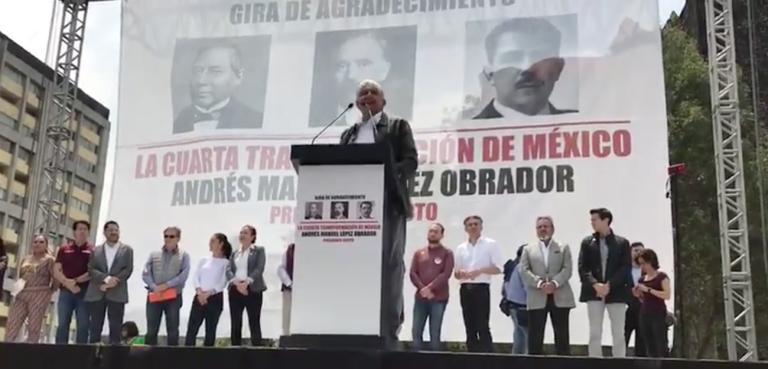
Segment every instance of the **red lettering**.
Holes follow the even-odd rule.
[[[495,162],[499,160],[499,142],[498,137],[490,136],[488,137],[483,137],[483,153],[482,158],[483,162]]]
[[[630,155],[632,151],[631,133],[627,130],[618,130],[613,133],[613,150],[616,156],[621,157],[626,157]]]
[[[441,140],[439,149],[440,153],[440,160],[442,164],[449,164],[453,162],[456,154],[456,144],[454,140],[446,138],[446,139]]]
[[[581,157],[579,150],[578,140],[579,132],[563,132],[563,156],[566,158]]]
[[[173,175],[174,171],[174,167],[173,167],[175,160],[173,153],[169,152],[163,156],[163,176],[169,176]]]
[[[501,140],[501,161],[514,161],[514,136],[508,135],[510,136],[503,136]]]
[[[458,159],[459,163],[469,163],[474,162],[474,138],[459,138],[458,145]]]
[[[264,169],[274,169],[275,165],[275,151],[274,147],[265,146],[261,148],[261,158],[259,167],[263,170]]]
[[[611,137],[607,131],[603,130],[599,130],[592,133],[592,150],[596,157],[604,158],[610,155],[610,148],[611,146],[609,141]]]
[[[523,160],[535,160],[540,158],[543,159],[546,157],[546,134],[541,133],[539,134],[529,134],[523,136]]]

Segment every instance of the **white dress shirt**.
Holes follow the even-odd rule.
[[[108,274],[113,263],[117,252],[120,246],[119,242],[114,245],[110,245],[106,242],[104,245],[105,254],[107,262],[107,272]],[[109,282],[112,276],[107,276],[104,280],[105,283]]]
[[[464,270],[471,271],[493,266],[502,271],[504,262],[500,248],[495,240],[485,237],[480,237],[474,245],[467,241],[458,246],[455,256],[455,270]],[[484,283],[489,284],[491,281],[491,275],[483,273],[472,280],[461,280],[460,284],[469,283]]]
[[[362,123],[358,130],[356,138],[354,143],[362,144],[366,144],[375,143],[375,125],[381,120],[382,112],[380,112],[375,115],[367,120],[367,121]]]
[[[283,255],[280,265],[278,266],[277,273],[281,281],[281,283],[287,287],[291,287],[292,283],[291,277],[289,275],[287,271],[287,250]]]
[[[251,249],[255,246],[251,245],[250,247],[244,250],[240,249],[235,253],[235,259],[236,273],[234,279],[236,281],[244,281],[253,282],[248,276],[248,259]]]
[[[230,103],[230,97],[224,100],[207,109],[199,106],[195,105],[195,109],[199,112],[205,114],[210,114],[219,112]],[[218,127],[219,121],[218,119],[208,120],[195,122],[193,129],[195,131],[203,131],[216,129]]]
[[[215,294],[224,291],[227,284],[226,271],[229,261],[225,258],[206,257],[198,263],[197,273],[194,280],[194,288],[199,288],[204,291],[214,291]]]
[[[528,118],[529,116],[525,114],[506,106],[502,105],[498,100],[499,99],[494,99],[493,106],[503,117],[508,118]],[[550,115],[551,113],[549,102],[540,112],[535,115]]]
[[[542,255],[545,267],[545,269],[548,269],[548,266],[549,248],[552,242],[551,238],[546,244],[543,240],[539,240],[539,248]],[[537,285],[538,288],[541,288],[541,286],[545,281],[540,280]],[[553,280],[552,282],[554,283],[556,287],[560,287],[558,282]]]

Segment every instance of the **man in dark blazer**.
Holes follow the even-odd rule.
[[[227,278],[231,283],[228,291],[231,321],[231,345],[238,346],[242,344],[242,320],[243,310],[247,310],[250,332],[251,346],[260,346],[262,337],[260,319],[263,300],[263,293],[267,288],[263,276],[266,260],[264,247],[255,245],[257,234],[255,227],[247,225],[241,228],[239,235],[240,247],[231,256],[227,272]]]
[[[101,341],[103,327],[106,313],[109,323],[109,344],[119,344],[121,339],[121,328],[124,316],[124,307],[128,300],[127,281],[133,271],[133,252],[131,247],[120,242],[119,225],[113,221],[108,221],[104,226],[105,243],[96,247],[89,262],[88,270],[91,280],[86,291],[85,300],[89,305],[90,325],[90,343],[97,343]]]
[[[472,119],[489,119],[507,117],[519,117],[543,115],[555,115],[579,112],[575,110],[557,109],[549,100],[565,66],[565,60],[560,56],[561,40],[562,36],[560,30],[547,20],[540,18],[513,18],[499,24],[486,36],[485,45],[488,62],[482,73],[495,90],[495,98],[477,115]]]
[[[610,318],[613,345],[612,350],[613,357],[626,357],[626,347],[624,332],[627,302],[630,297],[629,277],[631,269],[631,257],[629,243],[626,239],[613,233],[611,226],[613,216],[609,209],[599,208],[590,210],[592,228],[596,232],[582,240],[578,263],[579,272],[582,285],[580,301],[587,303],[590,332],[588,352],[590,357],[602,357],[602,334],[604,313],[607,309]]]
[[[198,54],[193,67],[193,74],[190,86],[190,96],[193,104],[185,108],[179,113],[174,122],[173,133],[181,133],[199,130],[226,129],[253,129],[262,127],[263,113],[251,108],[234,97],[235,91],[242,83],[245,77],[245,69],[242,65],[242,57],[238,48],[233,45],[218,45],[202,49]]]
[[[389,116],[383,111],[386,101],[381,85],[372,80],[363,80],[358,87],[356,105],[363,115],[362,121],[355,124],[342,133],[340,144],[357,144],[386,143],[394,156],[396,174],[399,182],[390,190],[396,192],[389,198],[393,198],[392,211],[387,211],[388,223],[392,225],[392,231],[383,234],[383,244],[388,248],[385,252],[387,259],[387,275],[384,282],[384,298],[382,312],[381,334],[388,348],[396,348],[398,341],[398,329],[401,323],[400,317],[403,310],[403,284],[405,269],[403,258],[405,250],[406,220],[412,216],[413,211],[406,185],[407,181],[414,176],[418,164],[414,138],[409,124],[406,120]]]

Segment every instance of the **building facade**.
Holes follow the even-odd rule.
[[[39,231],[35,229],[35,214],[39,211],[37,206],[39,186],[45,186],[43,148],[46,143],[45,134],[47,118],[52,113],[46,104],[53,89],[54,70],[0,32],[0,235],[6,250],[8,262],[0,305],[0,338],[4,337],[10,299],[9,291],[17,272],[17,263],[29,252],[32,236]],[[95,239],[102,191],[110,125],[108,109],[79,89],[75,106],[76,118],[69,125],[74,134],[70,141],[65,182],[61,184],[65,193],[60,212],[59,233],[68,237],[72,237],[71,226],[75,220],[87,220],[92,224],[91,239]],[[51,252],[58,246],[51,244]]]

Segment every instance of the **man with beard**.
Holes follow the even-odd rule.
[[[254,110],[238,100],[233,96],[236,90],[242,83],[245,77],[245,69],[242,65],[242,56],[238,48],[233,45],[218,45],[205,48],[198,53],[194,63],[190,84],[190,95],[192,104],[181,111],[174,122],[173,133],[181,133],[195,131],[208,131],[218,129],[246,129],[261,128],[263,116],[261,112]]]
[[[558,110],[549,100],[556,83],[559,79],[565,65],[564,59],[560,57],[561,35],[560,31],[548,21],[538,18],[516,18],[505,21],[494,28],[485,39],[485,45],[488,61],[483,73],[496,91],[496,96],[474,119],[489,119],[507,117],[520,117],[542,115],[553,115],[579,112],[575,110]]]

